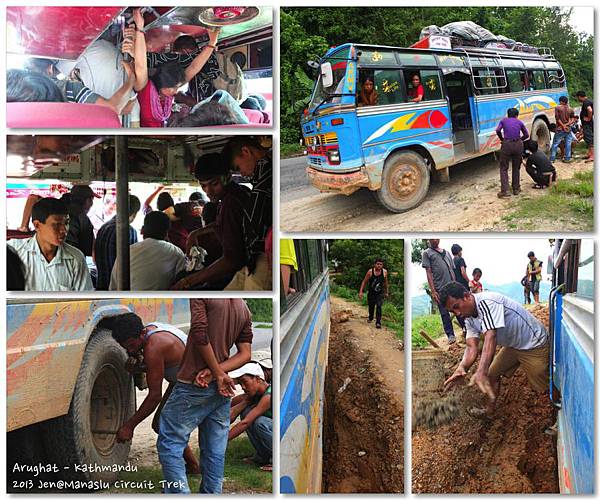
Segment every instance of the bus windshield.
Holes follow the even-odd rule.
[[[340,98],[344,95],[353,95],[354,89],[349,86],[354,84],[347,81],[346,77],[349,59],[349,53],[350,49],[346,48],[337,52],[332,55],[321,60],[321,65],[328,63],[332,65],[333,81],[332,85],[326,88],[323,85],[323,79],[320,73],[308,108],[310,112],[315,112],[320,105],[327,103],[340,103]]]

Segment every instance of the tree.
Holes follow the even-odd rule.
[[[411,262],[420,264],[422,261],[422,254],[428,247],[428,239],[412,239],[411,242]]]

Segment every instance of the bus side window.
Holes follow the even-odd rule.
[[[510,92],[520,92],[524,91],[526,79],[524,71],[515,70],[507,69],[506,73]]]
[[[561,88],[562,86],[557,70],[551,70],[547,72],[549,85],[549,88]]]
[[[427,101],[443,99],[442,87],[441,85],[439,71],[435,70],[421,70],[421,79],[423,86],[424,92],[424,96],[423,100]]]
[[[391,69],[381,69],[383,70],[365,71],[360,71],[360,89],[358,89],[357,102],[359,106],[376,105],[385,105],[403,103],[403,98],[400,71]],[[371,89],[371,83],[373,88]]]
[[[533,70],[529,72],[530,74],[530,83],[533,87],[534,90],[542,90],[547,88],[546,84],[545,75],[543,70]]]

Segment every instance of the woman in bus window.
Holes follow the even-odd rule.
[[[158,67],[156,72],[152,77],[148,77],[148,68],[146,54],[146,45],[144,33],[144,20],[139,8],[134,10],[133,18],[135,27],[126,29],[123,45],[123,52],[131,54],[135,61],[135,81],[134,88],[138,95],[138,99],[140,106],[140,127],[164,127],[171,115],[175,95],[180,87],[191,80],[195,75],[201,71],[215,49],[219,31],[209,31],[209,42],[199,53],[185,70],[180,64],[176,63],[165,64]]]
[[[361,90],[359,95],[359,99],[358,106],[372,106],[377,105],[378,101],[378,96],[372,77],[366,77],[363,81],[361,85]]]
[[[421,83],[419,75],[415,72],[411,77],[411,88],[408,89],[407,93],[409,102],[421,102],[424,97],[424,88]]]

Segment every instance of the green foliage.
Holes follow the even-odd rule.
[[[440,314],[436,314],[434,315],[425,315],[412,318],[411,344],[413,349],[421,349],[429,346],[430,345],[419,333],[420,330],[424,330],[431,338],[435,339],[444,336],[444,332]]]
[[[384,301],[382,308],[382,324],[386,327],[394,332],[399,339],[404,339],[404,321],[403,306],[400,307],[390,301]],[[330,290],[332,294],[345,300],[358,303],[365,307],[368,307],[365,293],[362,300],[359,299],[358,289],[352,289],[342,285],[338,285],[334,280],[330,284]]]
[[[428,239],[411,239],[411,262],[421,264],[422,260],[422,254],[428,247]]]
[[[361,283],[369,269],[373,267],[376,258],[383,258],[385,267],[388,271],[388,277],[390,300],[399,310],[404,311],[404,271],[403,240],[386,240],[348,239],[350,240],[334,240],[330,245],[329,251],[330,269],[334,270],[331,275],[336,284],[345,286],[354,290],[358,293]]]
[[[268,299],[245,299],[246,302],[252,314],[252,319],[254,322],[267,323],[272,324],[273,320],[273,305],[272,300]]]
[[[572,8],[558,7],[473,7],[377,7],[321,7],[299,8],[285,7],[281,9],[280,23],[281,31],[281,143],[296,144],[301,136],[299,123],[302,111],[308,102],[314,82],[312,71],[306,64],[308,60],[318,60],[329,47],[349,42],[406,47],[417,41],[422,28],[434,24],[439,26],[456,21],[470,20],[497,34],[539,47],[550,47],[564,69],[572,102],[576,102],[575,93],[583,89],[591,99],[593,92],[593,56],[594,38],[577,32],[569,23]]]

